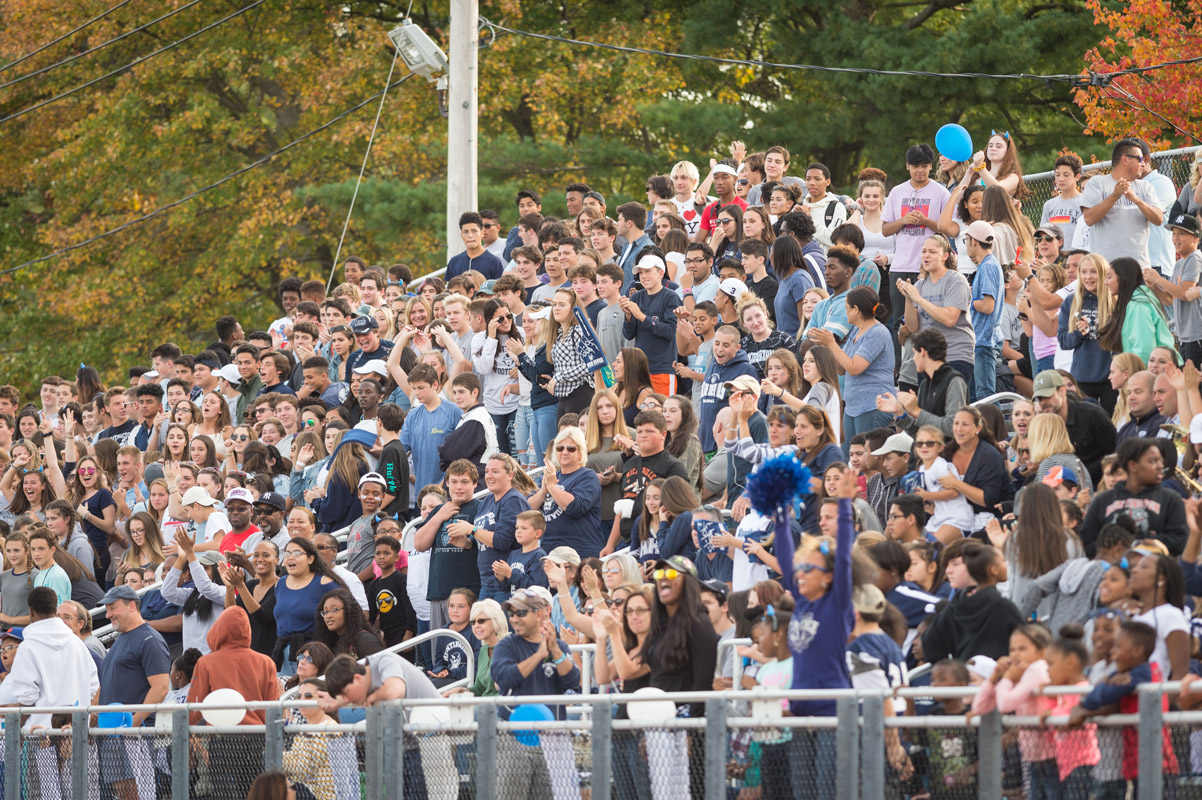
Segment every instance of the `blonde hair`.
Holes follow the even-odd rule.
[[[1191,165],[1189,176],[1189,183],[1192,188],[1196,188],[1202,175],[1202,148],[1195,152],[1193,161]]]
[[[1112,365],[1116,365],[1127,374],[1128,378],[1138,372],[1142,371],[1147,367],[1139,355],[1128,352],[1113,355]],[[1127,390],[1126,381],[1120,388],[1111,422],[1118,428],[1128,420],[1130,412],[1127,396]]]
[[[587,458],[587,450],[584,432],[577,425],[569,425],[558,432],[553,441],[551,454],[549,460],[551,466],[558,470],[560,466],[558,457],[554,450],[554,446],[565,440],[569,440],[576,445],[583,465]]]
[[[1114,298],[1106,288],[1109,266],[1108,262],[1104,256],[1094,253],[1089,253],[1082,258],[1078,265],[1077,291],[1074,292],[1070,308],[1069,321],[1070,327],[1080,314],[1083,306],[1083,294],[1080,273],[1081,268],[1088,263],[1096,268],[1098,272],[1098,287],[1096,291],[1097,303],[1097,314],[1096,329],[1099,330],[1105,326],[1109,320],[1113,310]]]
[[[768,328],[770,331],[775,329],[772,318],[763,299],[757,296],[749,292],[743,294],[738,300],[736,304],[736,317],[741,324],[745,311],[751,308],[757,307],[762,310],[765,316]]]
[[[602,428],[598,418],[597,409],[599,402],[602,398],[609,400],[615,409],[615,419],[613,425],[613,437],[620,435],[629,435],[618,396],[612,389],[602,388],[597,391],[591,400],[586,422],[585,435],[587,454],[600,451],[602,440]],[[617,451],[622,450],[615,441],[608,450]]]
[[[379,332],[380,338],[389,340],[394,339],[398,329],[394,321],[394,315],[391,308],[386,303],[378,308],[373,309],[371,313],[373,317],[378,313],[383,313],[387,322],[387,326],[380,326]]]
[[[1075,450],[1069,438],[1065,423],[1058,414],[1042,413],[1034,415],[1029,425],[1027,436],[1031,462],[1037,464],[1051,456],[1059,454],[1074,454]]]
[[[675,175],[678,169],[683,169],[692,182],[692,189],[695,191],[700,180],[698,168],[691,162],[682,160],[676,163],[669,172],[670,179]]]

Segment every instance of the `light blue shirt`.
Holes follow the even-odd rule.
[[[399,437],[402,445],[412,456],[415,487],[419,490],[426,485],[442,483],[443,473],[439,468],[439,448],[448,435],[455,429],[462,415],[460,409],[452,403],[442,400],[439,406],[432,411],[420,404],[413,408],[406,417]]]
[[[970,318],[975,334],[977,343],[981,346],[990,346],[999,341],[997,337],[1004,304],[1003,277],[1001,265],[991,252],[981,261],[972,285],[972,303],[990,296],[996,301],[992,314],[983,314],[970,305]]]
[[[857,329],[853,329],[843,346],[844,353],[851,359],[858,355],[868,362],[866,369],[858,375],[847,374],[843,396],[846,402],[845,414],[853,417],[876,410],[876,398],[883,393],[894,391],[893,372],[895,363],[892,337],[886,325],[878,323],[862,333]]]
[[[808,327],[819,327],[830,331],[841,339],[846,337],[851,327],[847,319],[846,302],[847,290],[839,294],[821,300],[815,307]]]

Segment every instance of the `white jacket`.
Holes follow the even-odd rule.
[[[24,640],[17,652],[11,671],[0,686],[0,706],[15,705],[38,707],[87,707],[100,685],[96,665],[86,646],[61,619],[55,617],[30,623],[23,631]],[[35,727],[51,727],[51,714],[32,714],[22,728],[27,731]]]

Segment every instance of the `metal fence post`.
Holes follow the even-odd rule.
[[[264,770],[282,769],[283,763],[284,737],[284,711],[281,707],[265,708],[265,748],[263,760]]]
[[[6,713],[4,719],[5,743],[5,762],[4,789],[6,798],[18,799],[22,797],[22,781],[23,771],[22,758],[21,723],[20,714],[15,712]]]
[[[477,725],[476,749],[477,753],[475,782],[476,786],[475,797],[479,800],[491,800],[497,796],[498,782],[497,766],[498,760],[498,705],[481,705],[476,707],[475,714]]]
[[[592,762],[591,766],[592,782],[592,800],[610,800],[612,789],[612,716],[609,704],[592,704]]]
[[[726,795],[727,728],[726,705],[721,699],[711,698],[706,701],[705,758],[705,793],[708,800],[724,800]]]
[[[862,759],[861,764],[861,776],[862,796],[866,798],[885,797],[885,749],[884,698],[878,695],[864,698],[862,707],[863,723],[861,738]]]
[[[404,747],[403,720],[404,710],[399,700],[388,705],[384,710],[385,733],[383,741],[383,773],[384,785],[392,797],[404,797],[403,782],[405,778],[403,769]]]
[[[858,699],[853,696],[837,698],[836,761],[837,767],[836,788],[836,799],[841,800],[855,800],[858,796],[859,756],[858,752],[859,738]],[[816,757],[821,758],[823,754],[819,752]]]
[[[84,711],[77,711],[72,714],[72,751],[73,755],[71,762],[72,797],[76,800],[86,800],[89,789],[88,765],[89,761],[89,742],[88,729],[89,715]]]
[[[366,722],[365,748],[366,754],[366,794],[367,800],[386,800],[385,788],[383,782],[383,741],[384,727],[383,708],[377,705],[367,707]]]
[[[172,728],[171,759],[172,781],[171,800],[189,800],[189,787],[190,767],[189,712],[185,709],[178,709],[171,712]]]
[[[1003,765],[1001,714],[995,710],[979,717],[980,725],[978,731],[978,800],[1001,800],[1002,796],[1001,790]]]
[[[1140,693],[1139,700],[1138,748],[1139,761],[1138,800],[1161,800],[1163,788],[1162,759],[1162,733],[1163,727],[1162,694]]]

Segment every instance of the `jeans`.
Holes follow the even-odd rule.
[[[531,447],[533,424],[534,419],[532,408],[528,405],[520,405],[516,413],[513,430],[513,444],[514,455],[520,465],[527,467],[531,465],[532,452]]]
[[[647,760],[641,757],[639,750],[640,742],[639,733],[632,731],[613,731],[613,766],[614,780],[613,793],[617,800],[652,800]]]
[[[1184,360],[1191,361],[1197,366],[1202,367],[1202,341],[1194,341],[1192,342],[1182,342],[1180,347],[1181,355]]]
[[[1073,770],[1067,778],[1062,782],[1060,796],[1064,800],[1087,800],[1091,795],[1090,790],[1093,784],[1092,767],[1088,765],[1083,765]]]
[[[429,640],[418,645],[423,665],[426,670],[431,669],[433,664],[432,644]],[[431,630],[431,624],[429,620],[424,620],[417,618],[417,633],[419,636]]]
[[[1027,794],[1027,800],[1060,800],[1060,785],[1058,767],[1054,758],[1042,761],[1036,762],[1027,762],[1023,764]]]
[[[513,451],[512,442],[512,433],[514,426],[514,422],[517,412],[516,411],[506,414],[490,414],[496,428],[497,439],[499,452],[512,455]]]
[[[989,346],[977,345],[974,349],[974,360],[973,381],[970,385],[970,400],[975,401],[990,396],[996,392],[996,374],[998,361],[1001,356],[1001,344]]]
[[[1054,354],[1037,359],[1035,363],[1034,372],[1034,376],[1037,377],[1039,373],[1048,370],[1055,370],[1054,360],[1055,360]]]
[[[493,599],[500,603],[509,599],[510,592],[502,590],[494,574],[490,572],[488,575],[481,575],[481,584],[478,599],[482,600],[487,599]]]
[[[547,449],[555,437],[557,429],[557,408],[555,404],[545,406],[533,409],[533,424],[532,428],[533,448],[531,462],[533,466],[542,466]]]
[[[949,361],[947,364],[957,371],[965,380],[967,393],[971,396],[974,385],[974,363],[969,361]],[[996,366],[992,370],[996,375]]]
[[[844,442],[841,446],[846,457],[848,456],[852,437],[859,433],[863,433],[893,424],[890,415],[877,409],[854,416],[844,413],[842,430]]]
[[[801,797],[817,800],[830,800],[835,797],[837,776],[836,739],[836,731],[832,729],[805,730],[794,728],[795,752],[800,752],[800,757],[793,760],[794,771],[793,779],[800,792]]]

